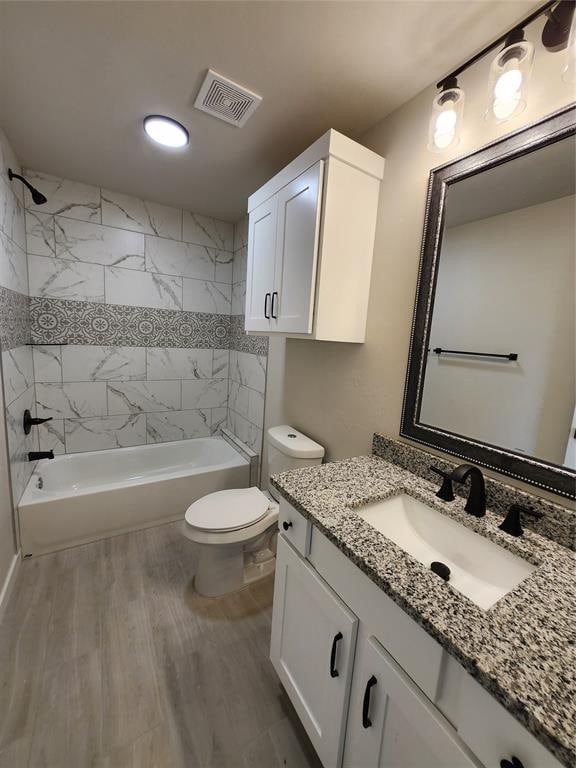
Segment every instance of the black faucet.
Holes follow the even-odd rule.
[[[54,454],[52,449],[48,451],[28,452],[28,461],[34,461],[44,459],[54,459]]]
[[[515,504],[512,504],[504,520],[500,525],[499,528],[510,535],[517,537],[523,535],[523,529],[521,523],[521,515],[525,514],[533,517],[539,519],[543,517],[543,513],[539,511],[535,511],[530,508]]]
[[[443,479],[440,489],[437,491],[436,496],[445,501],[453,501],[455,498],[452,485],[451,472],[446,472],[435,466],[430,466],[430,470],[442,477]]]
[[[464,483],[470,476],[470,488],[467,501],[464,510],[477,517],[481,517],[485,515],[486,509],[485,486],[484,478],[480,469],[472,465],[466,464],[462,464],[454,469],[450,476],[451,480],[460,483]]]

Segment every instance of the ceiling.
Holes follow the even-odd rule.
[[[489,1],[305,2],[140,2],[45,2],[0,0],[0,121],[24,166],[229,220],[237,220],[245,210],[246,197],[326,130],[333,127],[354,139],[528,13],[535,6],[534,0]],[[244,127],[239,129],[192,108],[194,98],[208,66],[263,96],[263,103]],[[151,144],[142,133],[141,120],[148,113],[170,114],[190,130],[191,144],[185,152],[167,152]]]

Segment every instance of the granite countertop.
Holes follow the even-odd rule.
[[[364,456],[283,473],[272,477],[273,484],[292,505],[306,517],[453,656],[547,748],[566,766],[576,765],[576,634],[575,629],[576,563],[572,551],[529,530],[520,538],[515,538],[497,529],[503,518],[488,510],[485,517],[478,519],[463,511],[464,501],[459,498],[447,504],[435,496],[438,486],[376,456]],[[522,583],[488,610],[483,610],[432,573],[357,515],[353,508],[402,493],[406,492],[539,567]]]

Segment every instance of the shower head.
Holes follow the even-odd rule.
[[[47,199],[45,195],[35,188],[22,176],[14,172],[9,167],[8,172],[8,176],[9,180],[18,179],[22,181],[24,185],[28,188],[31,194],[33,201],[36,205],[41,205],[46,203]]]

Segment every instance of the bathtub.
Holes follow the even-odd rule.
[[[58,456],[52,460],[39,462],[26,488],[18,507],[21,544],[23,556],[38,555],[122,533],[184,518],[187,507],[195,500],[214,491],[232,488],[249,487],[249,462],[220,436],[157,444]]]

